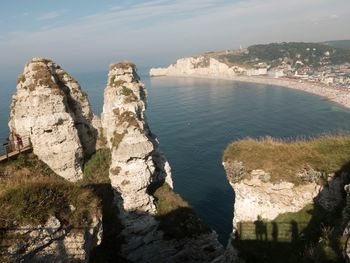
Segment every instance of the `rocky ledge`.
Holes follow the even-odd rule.
[[[234,189],[235,195],[232,242],[242,254],[243,258],[257,259],[260,255],[254,255],[254,251],[246,248],[247,244],[253,244],[259,247],[274,241],[266,250],[265,254],[269,255],[271,262],[279,262],[272,259],[282,247],[277,241],[299,245],[290,245],[284,253],[292,253],[288,258],[287,262],[294,262],[302,258],[308,258],[313,262],[318,262],[317,257],[330,260],[329,255],[315,255],[315,246],[320,251],[329,251],[320,253],[331,253],[336,260],[341,260],[343,256],[340,251],[345,247],[338,242],[344,238],[343,233],[347,233],[350,212],[344,189],[350,181],[347,159],[349,155],[348,144],[350,140],[349,136],[325,136],[307,141],[303,140],[286,142],[268,137],[260,140],[246,139],[231,143],[224,152],[223,164],[229,182]]]

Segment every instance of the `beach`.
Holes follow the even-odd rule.
[[[270,85],[295,89],[321,96],[329,100],[337,103],[346,108],[350,108],[350,90],[337,88],[329,86],[319,83],[313,83],[305,81],[283,78],[257,77],[259,76],[237,76],[219,75],[215,75],[189,74],[169,74],[165,76],[178,77],[189,77],[200,78],[219,79],[253,83]],[[159,76],[152,76],[155,77],[161,77]]]

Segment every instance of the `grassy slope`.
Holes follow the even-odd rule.
[[[62,221],[66,226],[82,226],[89,223],[92,216],[99,212],[99,201],[92,191],[84,185],[74,184],[67,182],[56,175],[43,163],[37,159],[36,155],[30,154],[21,156],[19,159],[7,163],[1,164],[0,181],[0,227],[4,228],[27,224],[41,224],[45,222],[49,216],[54,215]]]
[[[257,169],[262,169],[267,172],[271,173],[271,181],[276,182],[282,180],[296,183],[300,183],[300,179],[295,176],[300,170],[309,166],[318,171],[326,173],[336,173],[349,163],[350,157],[350,136],[325,136],[318,138],[312,139],[308,141],[304,140],[298,140],[290,142],[286,142],[270,138],[266,138],[257,140],[250,138],[234,142],[227,147],[222,158],[225,162],[234,160],[243,162],[244,165],[248,172]]]
[[[117,218],[118,212],[113,202],[114,196],[112,188],[108,177],[110,162],[110,151],[107,149],[100,149],[85,162],[84,169],[84,179],[76,183],[71,183],[66,181],[55,174],[49,167],[39,160],[32,154],[24,155],[20,156],[17,160],[13,160],[6,163],[0,164],[0,229],[1,227],[0,235],[8,246],[8,241],[6,229],[15,228],[19,225],[44,223],[50,215],[55,215],[64,224],[63,227],[82,227],[86,226],[94,215],[102,211],[103,235],[102,244],[95,248],[91,255],[90,262],[126,262],[119,254],[122,240],[118,239],[118,234],[121,229],[120,223]],[[0,261],[2,260],[0,252]],[[71,209],[73,205],[75,209]]]
[[[292,66],[296,66],[297,60],[302,60],[304,64],[318,68],[325,57],[325,51],[331,53],[327,59],[331,64],[342,64],[346,62],[350,62],[350,50],[341,48],[349,44],[345,41],[342,43],[316,43],[294,42],[273,43],[253,45],[247,48],[248,52],[238,52],[225,54],[227,52],[210,52],[203,54],[207,57],[211,57],[228,64],[229,66],[238,65],[250,68],[260,62],[264,62],[272,66],[279,66],[283,60],[288,61]]]
[[[186,201],[183,200],[181,196],[177,194],[170,188],[168,184],[164,183],[163,185],[156,189],[153,195],[156,200],[157,213],[156,217],[160,222],[160,229],[164,231],[166,238],[173,239],[171,238],[179,239],[189,237],[195,237],[200,234],[210,233],[211,229],[200,220],[193,209],[189,205]]]

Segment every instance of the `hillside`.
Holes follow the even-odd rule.
[[[230,65],[240,65],[253,67],[260,63],[267,64],[274,67],[284,64],[288,64],[294,67],[300,65],[318,67],[331,64],[336,65],[350,62],[350,50],[343,49],[324,44],[314,43],[292,42],[288,43],[284,42],[282,43],[275,43],[254,45],[247,48],[235,51],[215,52],[206,53],[205,56],[215,58]]]
[[[327,41],[320,43],[322,44],[329,45],[329,46],[337,48],[350,49],[350,40],[334,40],[332,41]]]

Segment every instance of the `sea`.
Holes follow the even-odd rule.
[[[173,77],[165,77],[149,78],[147,67],[139,69],[139,74],[147,89],[148,97],[148,108],[146,113],[152,133],[156,134],[160,142],[160,148],[165,154],[171,165],[175,191],[188,201],[202,220],[215,230],[221,243],[227,244],[232,228],[232,223],[234,204],[234,191],[228,182],[222,164],[222,154],[229,143],[246,137],[257,138],[269,136],[290,140],[296,138],[308,138],[325,134],[349,133],[350,129],[350,110],[316,95],[311,94],[296,90],[268,85],[209,79]],[[107,71],[80,73],[72,74],[88,94],[91,105],[96,114],[101,114],[103,101],[103,92],[106,85]],[[4,141],[8,135],[7,124],[11,97],[15,90],[15,79],[6,81],[0,79],[0,142]]]

